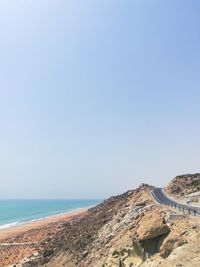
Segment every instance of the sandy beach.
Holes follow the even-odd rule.
[[[0,230],[0,266],[3,267],[19,263],[25,258],[35,255],[42,249],[42,245],[50,240],[51,240],[52,236],[62,230],[63,224],[70,222],[86,215],[87,213],[87,209],[81,209],[70,212],[53,216],[32,222],[28,222],[24,224],[5,229]]]

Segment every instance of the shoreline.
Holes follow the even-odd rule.
[[[19,233],[33,229],[42,227],[52,223],[63,223],[68,222],[74,219],[77,219],[78,217],[86,215],[87,212],[90,207],[85,207],[87,208],[80,208],[70,211],[53,215],[25,222],[20,223],[15,225],[11,225],[10,227],[6,228],[1,228],[0,231],[0,243],[1,241],[1,240],[7,238],[9,234],[9,236],[18,232]]]
[[[50,215],[43,217],[29,220],[20,222],[11,222],[6,224],[0,225],[0,233],[5,230],[8,230],[16,227],[21,226],[32,223],[46,220],[51,219],[53,219],[55,217],[59,217],[63,215],[64,216],[73,213],[78,212],[83,210],[87,210],[94,206],[90,206],[88,207],[78,208],[68,211],[55,214]]]
[[[27,222],[17,225],[12,226],[8,228],[0,229],[0,266],[3,267],[16,264],[20,262],[26,258],[32,257],[33,255],[38,253],[43,245],[42,244],[62,230],[65,223],[69,223],[75,220],[77,220],[87,215],[89,207],[85,208],[81,208],[71,211],[64,213],[54,215],[43,218],[36,220]]]

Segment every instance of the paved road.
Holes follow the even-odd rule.
[[[156,201],[160,203],[160,204],[172,206],[175,208],[176,208],[185,212],[191,213],[193,215],[200,215],[200,207],[198,207],[182,203],[176,201],[172,199],[163,192],[162,188],[154,188],[152,191],[152,195]]]

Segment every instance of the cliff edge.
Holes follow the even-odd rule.
[[[44,244],[39,254],[34,260],[29,259],[21,266],[28,267],[38,266],[55,267],[121,267],[140,266],[153,267],[162,266],[164,267],[199,266],[200,258],[200,218],[197,216],[192,216],[173,209],[169,207],[160,205],[152,198],[151,191],[154,187],[143,184],[135,190],[131,190],[121,195],[110,198],[93,208],[89,210],[87,215],[82,218],[63,225],[62,231],[59,232]]]

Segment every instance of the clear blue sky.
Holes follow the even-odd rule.
[[[200,1],[170,0],[166,1],[132,0],[128,1],[106,0],[53,0],[1,0],[0,5],[0,198],[103,198],[135,187],[142,182],[162,186],[177,174],[200,172]]]

